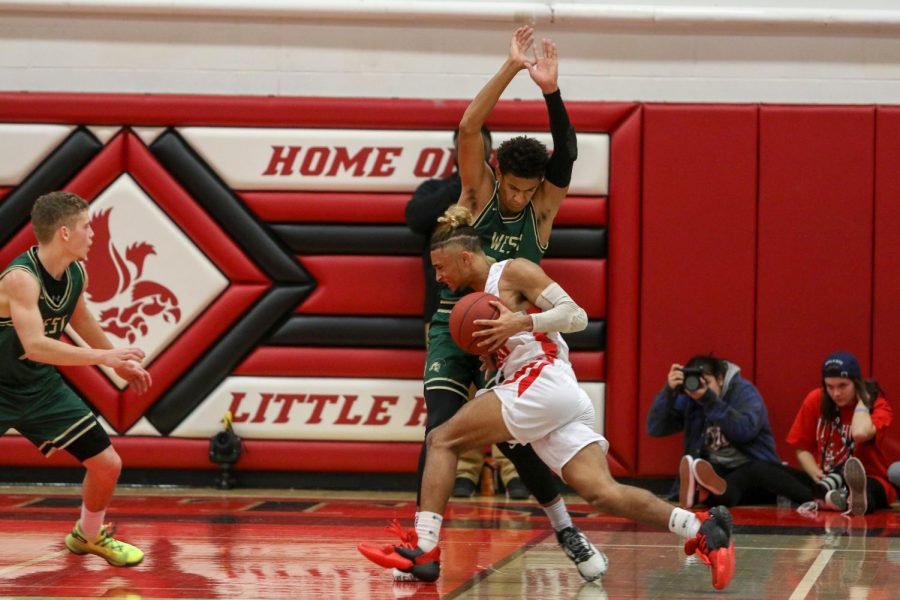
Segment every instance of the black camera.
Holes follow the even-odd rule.
[[[242,447],[241,439],[230,428],[217,433],[210,439],[209,452],[210,461],[219,464],[235,464],[241,455]]]
[[[699,368],[680,368],[684,376],[683,387],[686,392],[695,392],[704,386],[705,382],[703,378],[704,370],[698,367]]]
[[[211,437],[209,443],[209,455],[210,461],[219,465],[220,469],[217,485],[218,489],[230,489],[236,486],[237,480],[232,469],[242,454],[242,440],[234,431],[231,426],[232,418],[229,411],[223,419],[224,429]]]

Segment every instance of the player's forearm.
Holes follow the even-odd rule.
[[[77,310],[69,323],[75,331],[86,344],[92,348],[97,349],[111,349],[114,347],[97,321],[87,310]]]
[[[507,59],[500,69],[479,92],[467,108],[459,124],[459,134],[481,135],[481,128],[498,101],[503,92],[521,68],[521,66]]]
[[[567,188],[570,182],[574,162],[577,158],[577,142],[575,130],[570,121],[558,88],[554,93],[544,95],[549,117],[551,134],[554,148],[553,153],[547,165],[545,173],[547,180],[558,187]]]
[[[32,361],[60,366],[79,366],[100,364],[103,351],[92,348],[82,348],[44,336],[25,344],[25,357]]]

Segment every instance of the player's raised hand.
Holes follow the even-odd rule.
[[[557,50],[555,45],[549,38],[543,38],[541,45],[542,46],[540,55],[536,44],[533,49],[533,60],[527,61],[526,66],[532,79],[541,89],[543,94],[549,94],[555,92],[558,88],[558,67]]]
[[[521,69],[528,68],[531,61],[528,52],[533,44],[533,29],[529,26],[521,26],[515,30],[511,42],[509,52],[509,60],[516,64]]]

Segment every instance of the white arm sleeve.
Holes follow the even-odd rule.
[[[553,281],[541,293],[535,303],[544,312],[532,314],[532,331],[537,332],[554,332],[567,333],[580,331],[586,328],[588,321],[585,311],[567,294],[563,288]]]

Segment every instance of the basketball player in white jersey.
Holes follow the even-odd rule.
[[[521,258],[495,262],[484,254],[469,211],[458,205],[450,207],[432,237],[431,256],[437,279],[454,290],[465,288],[496,294],[500,299],[498,319],[475,321],[487,328],[474,334],[483,338],[483,348],[498,371],[496,386],[481,391],[444,424],[434,429],[427,437],[428,448],[419,514],[414,532],[408,532],[400,546],[359,545],[360,551],[376,564],[406,571],[425,581],[434,581],[440,574],[439,535],[443,514],[450,495],[459,452],[503,441],[531,444],[538,456],[578,494],[600,511],[669,530],[685,538],[685,553],[696,554],[711,567],[713,587],[720,590],[727,586],[735,572],[731,514],[724,505],[696,514],[669,504],[643,489],[619,484],[612,478],[605,455],[609,445],[606,439],[594,430],[594,407],[579,386],[568,359],[568,349],[560,334],[585,329],[588,319],[583,309],[535,263]],[[537,306],[543,312],[528,314],[524,310]]]

